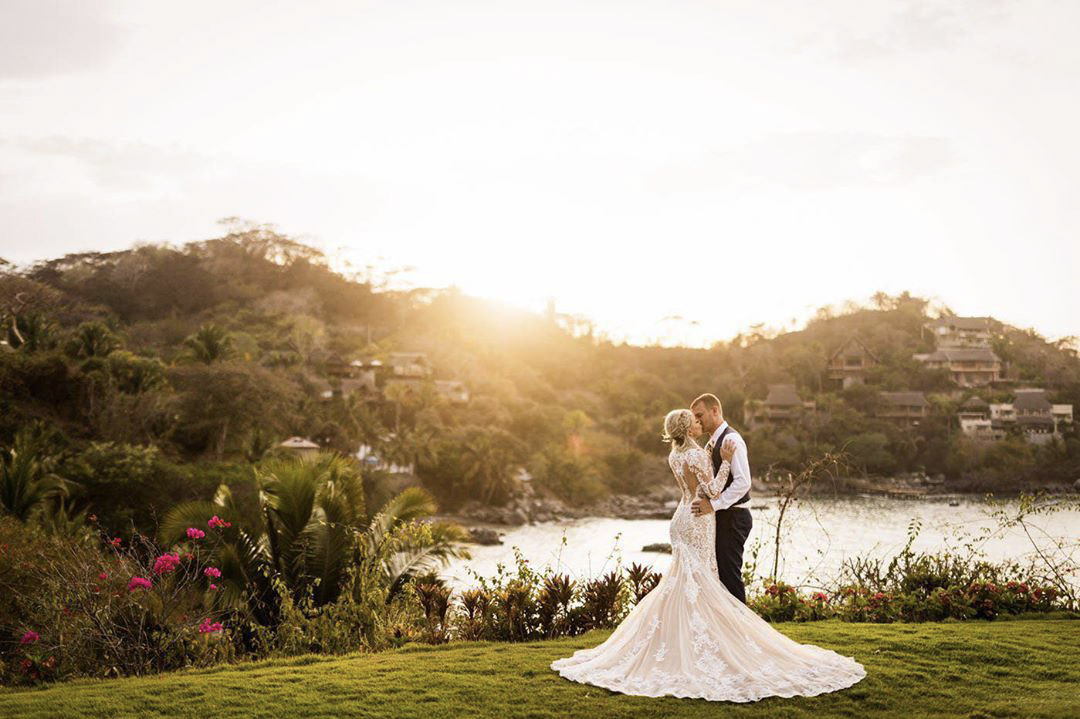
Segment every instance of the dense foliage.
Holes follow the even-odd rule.
[[[942,371],[925,369],[911,354],[932,349],[922,331],[931,307],[916,297],[877,295],[871,306],[820,311],[800,332],[770,333],[759,327],[710,349],[639,347],[611,343],[578,319],[510,310],[448,290],[395,291],[372,279],[343,276],[318,251],[264,227],[236,226],[220,238],[175,247],[146,244],[127,251],[71,255],[0,274],[0,304],[6,342],[0,350],[0,447],[13,447],[18,430],[41,420],[38,442],[53,462],[52,476],[65,481],[69,508],[94,512],[117,532],[132,522],[144,532],[175,502],[206,498],[221,481],[231,482],[290,434],[312,438],[325,448],[350,453],[365,443],[385,460],[413,467],[422,484],[449,510],[470,499],[497,504],[512,496],[517,469],[527,467],[540,489],[577,505],[614,493],[638,493],[664,484],[666,475],[658,428],[664,413],[708,389],[722,397],[727,417],[746,432],[757,476],[796,469],[823,453],[844,450],[855,474],[880,475],[916,471],[945,475],[955,489],[1001,490],[1061,486],[1080,476],[1080,441],[1074,431],[1041,448],[1014,437],[989,445],[973,444],[958,432],[955,414],[969,393],[957,390]],[[377,401],[347,393],[324,398],[330,358],[382,358],[397,350],[426,352],[437,379],[460,379],[471,393],[470,402],[450,403],[428,382],[415,391],[389,386]],[[1010,375],[1048,390],[1053,401],[1080,406],[1080,360],[1069,341],[1049,343],[1034,333],[1003,326],[993,348],[1008,363]],[[765,397],[769,383],[789,382],[818,409],[792,425],[749,428],[743,420],[747,403]],[[863,385],[839,391],[826,380],[828,355],[855,336],[880,360]],[[913,428],[875,418],[880,390],[922,389],[931,401],[930,417]],[[1008,400],[1008,390],[986,389],[984,399]]]

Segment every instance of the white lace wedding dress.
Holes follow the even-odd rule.
[[[711,512],[697,518],[691,514],[693,476],[709,496],[718,496],[731,465],[724,461],[717,478],[713,479],[709,456],[698,446],[672,451],[668,461],[683,493],[669,526],[673,561],[657,586],[633,609],[604,643],[552,662],[551,667],[565,678],[632,695],[685,697],[738,702],[754,701],[771,696],[813,696],[849,687],[865,677],[865,669],[853,659],[813,645],[799,644],[778,631],[735,597],[719,582],[715,554],[715,517]]]

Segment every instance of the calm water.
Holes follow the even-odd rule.
[[[811,584],[834,577],[844,558],[860,556],[891,557],[905,545],[909,522],[920,519],[923,527],[914,546],[918,551],[958,548],[982,527],[997,527],[983,501],[963,498],[954,508],[945,500],[908,500],[868,497],[847,498],[800,501],[785,514],[779,576],[792,584]],[[455,586],[473,584],[469,569],[483,576],[493,576],[500,561],[513,569],[515,545],[535,569],[549,566],[578,578],[591,577],[613,569],[621,559],[624,566],[636,562],[650,565],[658,571],[666,571],[671,555],[640,551],[645,544],[668,543],[668,520],[631,520],[591,518],[506,528],[501,546],[471,547],[473,559],[453,563],[443,574]],[[754,518],[754,527],[747,543],[746,561],[750,563],[750,549],[759,542],[758,576],[768,575],[773,559],[772,543],[778,511],[775,500],[755,501]],[[1032,545],[1020,528],[988,540],[982,547],[986,558],[997,561],[1006,559],[1025,560],[1032,555]],[[1052,536],[1066,540],[1075,548],[1080,540],[1080,512],[1070,511],[1034,518],[1032,522]]]

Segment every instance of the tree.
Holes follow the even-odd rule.
[[[89,358],[104,357],[120,346],[120,340],[107,325],[99,321],[83,322],[78,328],[69,343],[69,353],[75,358]]]
[[[640,438],[645,432],[647,428],[647,423],[645,417],[639,413],[633,412],[621,415],[616,423],[616,427],[625,444],[625,449],[629,452],[636,447]]]
[[[222,327],[212,323],[208,323],[201,326],[197,332],[185,339],[184,344],[193,360],[207,364],[226,359],[232,354],[232,342],[227,331]]]
[[[498,428],[474,428],[462,444],[462,458],[464,478],[483,502],[502,505],[512,495],[512,466],[514,462],[517,441],[508,433]]]
[[[200,363],[172,367],[168,373],[169,382],[179,391],[177,406],[179,416],[175,439],[193,451],[211,450],[221,458],[230,447],[229,441],[234,438],[243,439],[257,426],[268,432],[285,431],[290,425],[290,418],[299,398],[299,390],[295,383],[273,371],[250,363],[223,361],[208,365]]]
[[[41,312],[30,312],[14,316],[7,334],[7,341],[11,347],[25,351],[32,352],[50,348],[55,345],[56,325],[48,316]]]
[[[860,469],[865,473],[880,474],[889,474],[895,469],[896,460],[888,450],[889,441],[886,435],[882,433],[865,433],[854,436],[845,449],[852,464]]]
[[[235,606],[246,604],[265,621],[273,618],[273,582],[279,579],[296,602],[310,596],[317,607],[336,600],[346,586],[350,571],[359,573],[390,594],[409,577],[457,557],[469,557],[459,545],[467,535],[459,526],[437,522],[420,531],[415,524],[437,511],[432,498],[424,491],[413,487],[390,499],[369,522],[366,516],[363,471],[355,460],[331,453],[320,452],[310,456],[274,458],[256,468],[257,511],[248,511],[224,484],[211,502],[189,502],[175,507],[161,524],[161,540],[167,544],[183,541],[187,527],[203,527],[214,514],[236,525],[222,530],[222,543],[216,551],[215,564],[221,571],[222,602]]]
[[[67,482],[54,473],[55,459],[47,454],[44,444],[45,429],[43,424],[39,423],[18,431],[12,448],[0,456],[0,509],[24,523],[42,511],[50,500],[66,496],[68,492]]]
[[[391,382],[384,388],[383,393],[385,398],[394,405],[394,430],[395,434],[400,434],[401,428],[401,413],[403,405],[410,401],[413,396],[413,391],[408,385],[402,382]]]

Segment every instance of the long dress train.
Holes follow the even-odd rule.
[[[714,546],[715,518],[712,512],[696,518],[689,509],[693,499],[688,480],[692,475],[708,496],[717,496],[731,466],[725,461],[714,479],[709,456],[698,446],[673,451],[668,461],[683,493],[669,526],[673,561],[657,586],[640,601],[603,644],[554,661],[550,666],[565,678],[632,695],[686,697],[720,701],[749,702],[772,696],[813,696],[849,687],[865,677],[865,668],[853,659],[814,645],[799,644],[778,631],[730,593],[719,580]]]

